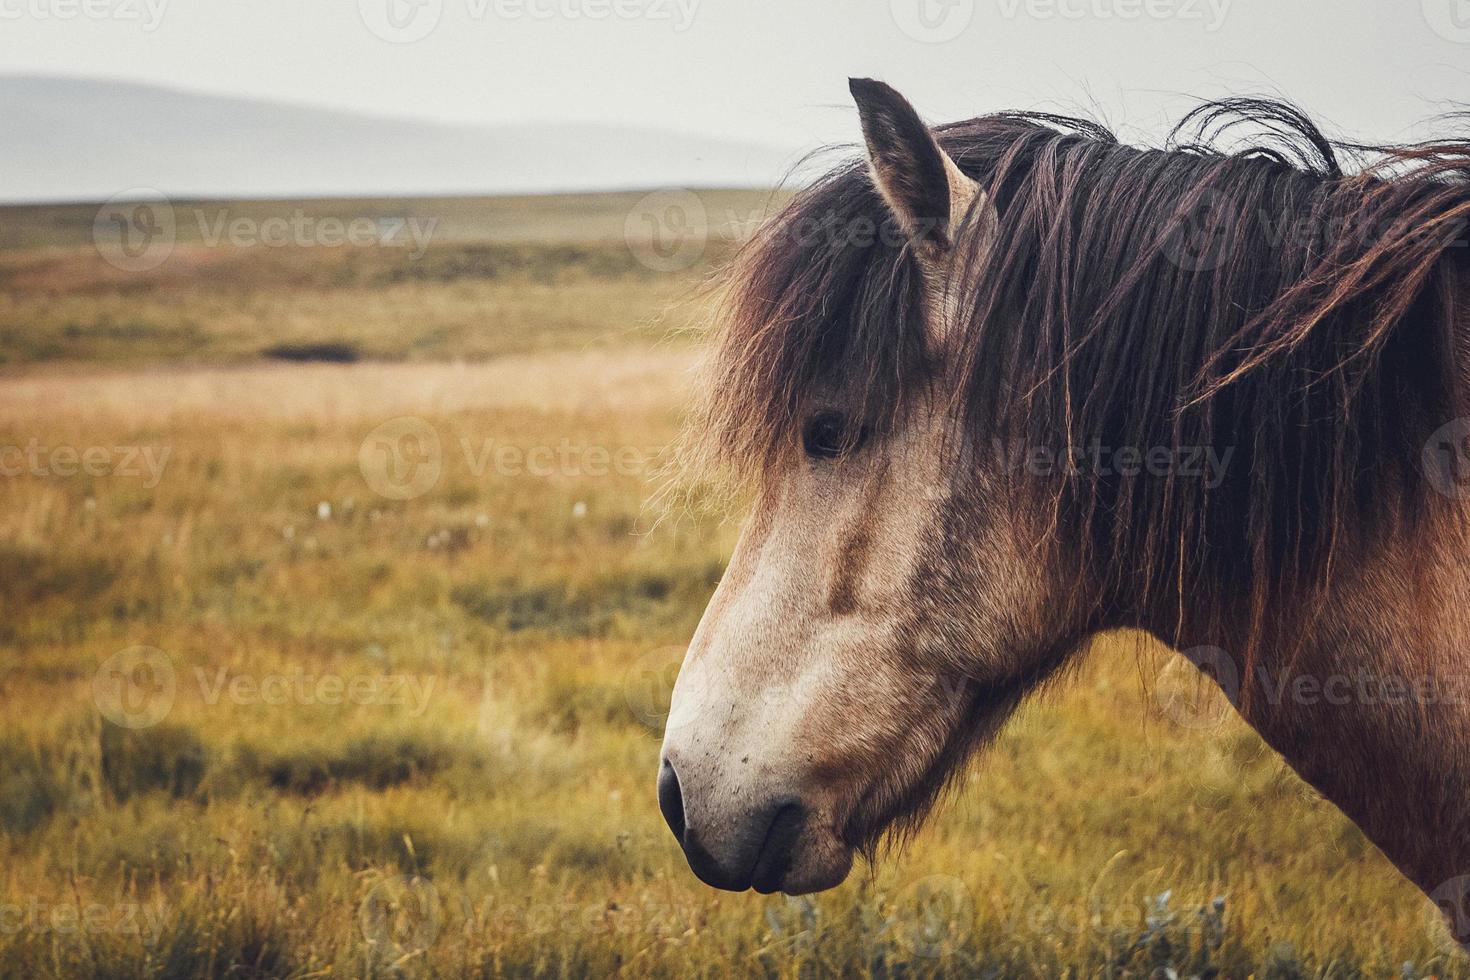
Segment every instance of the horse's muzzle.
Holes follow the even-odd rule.
[[[834,881],[829,873],[816,882],[809,881],[810,875],[800,872],[805,859],[809,811],[793,794],[778,794],[762,799],[742,801],[730,814],[715,814],[686,799],[686,792],[673,763],[667,757],[662,761],[658,782],[658,796],[661,811],[696,876],[712,887],[735,891],[753,888],[760,893],[810,891],[832,886],[846,876],[847,860]]]

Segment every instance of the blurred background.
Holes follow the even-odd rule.
[[[1424,137],[1470,88],[1470,6],[1463,0],[879,0],[380,0],[219,4],[187,0],[0,0],[0,856],[0,977],[534,975],[1467,976],[1430,906],[1344,819],[1305,788],[1178,656],[1116,637],[1100,640],[1073,682],[1023,711],[923,835],[832,892],[803,900],[712,892],[694,879],[658,814],[652,785],[670,686],[687,640],[724,566],[740,515],[711,506],[668,515],[650,504],[691,392],[691,368],[716,312],[705,284],[793,188],[849,153],[857,131],[847,76],[886,78],[937,123],[1015,107],[1093,115],[1133,141],[1157,142],[1199,98],[1251,94],[1290,96],[1337,136],[1385,141]]]

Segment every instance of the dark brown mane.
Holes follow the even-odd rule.
[[[1126,476],[1097,465],[1065,465],[1045,479],[1061,534],[1052,535],[1101,584],[1095,599],[1152,610],[1180,608],[1189,592],[1211,590],[1257,624],[1270,597],[1322,588],[1342,540],[1366,540],[1423,509],[1420,452],[1429,433],[1467,410],[1464,339],[1455,327],[1470,299],[1466,230],[1470,215],[1470,141],[1377,148],[1331,142],[1298,110],[1277,102],[1234,100],[1206,105],[1185,119],[1164,150],[1129,147],[1094,122],[1048,115],[1001,113],[936,129],[940,144],[990,195],[999,218],[992,252],[977,259],[978,220],[959,235],[961,297],[953,397],[983,466],[995,467],[997,451],[1017,477],[1027,477],[1024,453],[1041,446],[1060,460],[1090,446],[1185,453],[1207,449],[1232,453],[1218,486],[1179,470]],[[838,398],[881,434],[933,384],[938,360],[926,341],[920,270],[860,162],[839,168],[805,191],[748,246],[738,263],[697,436],[713,457],[758,480],[794,445],[799,420],[815,398]],[[1265,138],[1230,151],[1217,148],[1246,123]]]

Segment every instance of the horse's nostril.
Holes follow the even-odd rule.
[[[810,813],[797,797],[787,794],[763,800],[756,793],[746,792],[746,797],[756,797],[749,804],[732,806],[724,812],[712,812],[699,800],[698,773],[693,768],[685,771],[694,781],[693,814],[687,813],[681,780],[671,761],[663,760],[658,780],[658,798],[661,812],[680,845],[693,873],[710,886],[739,892],[752,887],[766,895],[780,889],[791,874]]]
[[[658,800],[661,811],[675,837],[683,844],[685,833],[685,816],[681,789],[677,775],[670,761],[665,759],[662,764],[658,782]]]

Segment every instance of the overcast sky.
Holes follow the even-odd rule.
[[[1470,103],[1470,0],[0,0],[0,68],[7,72],[108,76],[202,90],[457,122],[595,119],[675,128],[796,147],[852,138],[855,130],[844,81],[849,74],[882,77],[906,92],[933,122],[1004,108],[1089,108],[1127,132],[1156,132],[1194,96],[1255,92],[1283,92],[1349,135],[1387,139],[1423,132],[1413,127],[1457,98]]]

